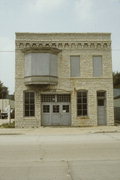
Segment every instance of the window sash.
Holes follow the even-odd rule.
[[[87,91],[80,91],[82,92],[77,92],[77,116],[87,116],[88,115],[88,111],[87,98]]]
[[[25,118],[27,115],[28,117],[31,116],[35,116],[35,97],[34,92],[25,92],[24,95],[24,114]]]
[[[50,105],[43,105],[43,113],[50,113]]]

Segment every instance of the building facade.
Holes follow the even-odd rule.
[[[120,88],[116,88],[118,89],[114,89],[114,118],[115,124],[120,124]]]
[[[16,33],[16,76],[15,105],[15,125],[20,128],[27,127],[52,126],[86,126],[109,125],[114,125],[113,100],[113,91],[112,68],[111,45],[111,33]]]

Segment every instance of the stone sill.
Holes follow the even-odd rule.
[[[36,117],[35,116],[29,117],[30,116],[26,117],[23,117],[23,120],[36,120]]]
[[[77,119],[84,120],[82,119],[89,120],[90,119],[89,116],[77,116]]]

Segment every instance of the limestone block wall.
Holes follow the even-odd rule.
[[[41,93],[45,92],[47,93],[51,92],[55,93],[60,92],[69,92],[71,95],[71,126],[97,126],[97,97],[96,95],[97,91],[102,90],[106,91],[106,101],[107,125],[114,125],[113,102],[113,94],[112,77],[111,44],[110,33],[47,33],[16,33],[16,69],[15,102],[15,122],[16,126],[21,128],[26,127],[37,127],[41,126]],[[36,49],[39,51],[43,47],[56,48],[60,50],[58,54],[58,85],[50,85],[45,89],[38,85],[34,86],[26,86],[24,82],[24,61],[25,57],[24,49]],[[77,103],[76,99],[78,90],[88,90],[88,117],[77,117]],[[35,117],[24,117],[24,91],[31,91],[35,92]],[[80,77],[70,77],[70,55],[80,55]],[[103,70],[103,74],[100,78],[93,77],[93,70],[92,57],[98,55],[102,56]]]

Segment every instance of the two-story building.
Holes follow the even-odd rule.
[[[113,91],[112,68],[111,45],[111,33],[16,33],[16,79],[15,102],[15,125],[20,128],[25,127],[54,126],[86,126],[109,125],[114,125],[113,100]]]

